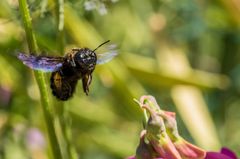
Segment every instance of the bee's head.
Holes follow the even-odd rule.
[[[93,51],[87,48],[83,48],[81,49],[75,54],[74,59],[75,63],[85,72],[92,72],[94,69],[96,64],[97,58],[96,53]]]
[[[98,46],[98,47],[93,50],[93,51],[87,48],[83,48],[76,51],[78,52],[74,55],[74,60],[77,65],[79,66],[82,71],[86,73],[87,72],[92,72],[95,68],[95,66],[97,62],[97,56],[95,52],[95,51],[103,45],[109,42],[111,40],[108,40],[106,41]]]

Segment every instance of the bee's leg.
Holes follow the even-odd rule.
[[[71,57],[71,61],[70,62],[73,67],[76,67],[76,64],[73,57],[75,56],[73,55],[71,55],[70,59]]]
[[[82,83],[83,89],[86,94],[87,96],[89,92],[89,86],[91,83],[92,79],[92,75],[91,74],[87,74],[83,76],[82,79]]]
[[[76,64],[74,60],[74,56],[76,52],[70,52],[72,53],[68,53],[67,56],[67,60],[74,68],[76,65]],[[72,49],[72,51],[76,50],[78,49]]]

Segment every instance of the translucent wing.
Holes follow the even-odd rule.
[[[20,59],[23,63],[24,64],[32,69],[36,70],[40,70],[46,72],[53,72],[59,70],[62,66],[62,62],[63,64],[64,58],[62,57],[56,57],[40,56],[28,55],[21,53],[18,54],[18,59]]]
[[[97,57],[97,64],[103,64],[108,62],[114,58],[114,57],[118,55],[118,53],[116,49],[115,51],[116,45],[109,45],[108,48],[109,51],[102,54],[98,54]]]

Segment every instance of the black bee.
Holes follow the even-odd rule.
[[[70,53],[67,53],[64,57],[38,56],[32,55],[28,55],[21,53],[18,54],[18,58],[26,65],[32,69],[36,70],[40,70],[46,72],[52,72],[50,81],[50,85],[52,90],[53,95],[59,99],[64,101],[69,99],[73,94],[79,79],[82,79],[82,84],[83,90],[88,96],[89,90],[89,86],[92,80],[92,72],[94,71],[96,64],[102,64],[107,62],[111,60],[117,53],[113,48],[106,53],[97,55],[95,52],[98,48],[105,44],[109,42],[109,40],[99,45],[96,49],[92,50],[88,48],[82,48],[72,49]]]

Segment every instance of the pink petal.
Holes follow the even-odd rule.
[[[216,152],[207,152],[205,159],[232,159],[232,158],[226,155]]]
[[[221,153],[226,155],[232,158],[233,159],[237,159],[237,158],[236,154],[227,148],[224,147],[221,149]]]

